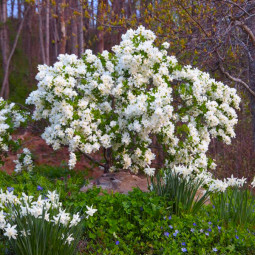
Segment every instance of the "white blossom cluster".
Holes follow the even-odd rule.
[[[113,164],[111,170],[118,169],[129,169],[136,173],[140,170],[144,170],[148,175],[152,176],[156,170],[150,166],[157,155],[151,148],[154,136],[162,146],[167,160],[164,165],[172,167],[183,165],[188,166],[187,170],[199,174],[203,169],[207,170],[216,166],[206,155],[211,138],[218,138],[230,145],[231,138],[235,137],[234,127],[237,122],[237,111],[240,100],[235,89],[227,86],[210,78],[209,74],[187,66],[182,67],[174,56],[167,56],[168,43],[163,43],[159,49],[154,43],[156,37],[153,32],[141,26],[135,31],[131,29],[124,34],[120,43],[112,48],[113,54],[106,51],[96,56],[92,54],[91,50],[86,50],[81,60],[74,55],[60,55],[57,62],[52,66],[41,65],[36,78],[38,82],[38,89],[30,94],[27,104],[35,104],[34,119],[49,119],[49,124],[42,136],[50,146],[51,144],[55,150],[65,145],[69,147],[70,157],[69,165],[72,169],[76,163],[76,151],[89,154],[97,151],[101,148],[112,148]]]
[[[31,153],[29,149],[27,148],[23,148],[23,153],[19,154],[17,154],[18,159],[12,161],[15,163],[15,167],[14,171],[17,172],[17,173],[22,171],[23,170],[32,171],[34,167]]]
[[[18,229],[17,225],[11,225],[10,222],[15,222],[15,217],[26,218],[28,215],[33,217],[42,219],[53,224],[57,224],[64,227],[71,228],[77,225],[81,220],[79,213],[72,215],[68,213],[62,208],[62,204],[59,200],[59,195],[54,191],[52,192],[48,191],[47,198],[43,200],[40,195],[37,200],[33,200],[33,196],[29,196],[23,193],[20,198],[13,194],[13,190],[4,192],[1,189],[0,194],[0,229],[3,230],[5,236],[11,239],[11,238],[16,239],[18,235],[26,236],[30,234],[30,229]],[[88,211],[86,212],[88,216],[92,216],[97,210],[87,206]],[[66,242],[70,244],[74,240],[71,233],[70,235],[66,236]]]
[[[235,178],[232,174],[230,178],[227,178],[223,180],[221,180],[213,178],[213,174],[208,171],[205,171],[205,170],[199,173],[195,173],[190,165],[189,167],[188,167],[184,165],[178,165],[173,168],[173,171],[177,174],[184,178],[190,179],[190,178],[195,180],[202,181],[201,183],[201,187],[203,186],[207,186],[209,191],[214,192],[225,192],[228,187],[236,187],[240,188],[244,186],[247,182],[247,179],[243,177],[241,179],[237,178]],[[254,189],[255,186],[255,177],[251,185]]]
[[[26,118],[26,117],[25,113],[17,109],[17,108],[14,103],[8,103],[2,98],[0,98],[0,151],[2,152],[6,152],[9,150],[9,146],[14,142],[11,135],[12,135],[13,131],[19,127],[20,127],[21,123],[25,122]]]

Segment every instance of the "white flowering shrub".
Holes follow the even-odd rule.
[[[20,127],[21,124],[25,122],[27,118],[27,114],[23,111],[22,111],[13,103],[9,103],[2,98],[0,98],[0,153],[2,158],[10,149],[17,149],[18,145],[18,141],[16,141],[12,139],[12,135],[15,130]]]
[[[32,155],[29,149],[27,148],[23,148],[23,152],[21,154],[17,154],[17,159],[12,161],[15,163],[15,167],[14,171],[18,173],[24,170],[30,171],[29,172],[33,170],[34,166],[32,158]]]
[[[55,191],[51,192],[49,191],[45,199],[39,196],[37,200],[23,193],[20,198],[13,194],[13,189],[9,188],[6,192],[0,191],[0,231],[2,231],[4,236],[9,240],[16,254],[26,254],[30,255],[35,254],[75,254],[80,235],[80,229],[79,224],[81,220],[79,213],[72,215],[64,210],[61,203],[59,200],[59,196]],[[97,210],[87,206],[87,217],[92,216]]]
[[[42,136],[54,149],[58,149],[62,146],[68,146],[70,153],[69,167],[73,168],[76,163],[76,154],[80,152],[91,158],[89,154],[96,152],[102,147],[105,152],[105,164],[98,162],[105,170],[128,169],[136,173],[140,170],[144,170],[150,176],[154,175],[155,170],[151,165],[157,154],[152,148],[154,137],[161,146],[165,160],[164,164],[172,168],[185,166],[190,172],[199,173],[204,169],[215,168],[215,163],[206,156],[211,138],[217,138],[228,144],[235,135],[234,127],[237,122],[236,110],[239,106],[240,99],[235,90],[211,78],[208,74],[190,66],[181,66],[175,57],[167,54],[168,43],[164,43],[158,48],[154,43],[156,37],[153,32],[141,26],[135,31],[129,30],[123,35],[120,45],[114,46],[111,53],[105,51],[101,54],[95,55],[90,50],[86,50],[81,60],[74,55],[60,55],[57,62],[52,66],[43,65],[39,66],[39,72],[36,77],[38,81],[38,89],[30,94],[26,103],[35,105],[33,116],[34,120],[47,119],[49,123]]]

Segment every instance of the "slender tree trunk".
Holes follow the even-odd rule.
[[[71,52],[76,55],[78,55],[78,50],[77,45],[78,47],[77,36],[78,36],[77,23],[76,19],[72,18],[71,23]]]
[[[79,57],[81,57],[84,51],[84,35],[83,28],[84,30],[83,17],[83,4],[84,4],[83,0],[78,0],[78,7],[80,14],[78,24],[78,46],[79,44],[78,53]]]
[[[56,18],[53,19],[54,31],[54,47],[55,57],[55,61],[57,58],[59,53],[58,52],[59,35],[58,32],[58,26]],[[57,16],[58,14],[57,7],[55,8],[56,14]]]
[[[60,16],[60,29],[61,33],[60,42],[60,54],[62,54],[66,53],[66,39],[67,41],[66,34],[66,33],[65,14],[64,16],[65,12],[65,0],[62,0],[61,4],[59,18]]]
[[[46,17],[45,34],[46,34],[45,41],[45,61],[47,65],[50,65],[50,56],[49,52],[50,48],[50,31],[49,26],[50,14],[49,16],[50,12],[50,0],[46,0]]]
[[[97,18],[97,37],[98,41],[97,43],[97,47],[96,51],[101,53],[104,49],[104,29],[102,29],[102,28],[104,21],[104,15],[107,2],[106,0],[98,0]]]
[[[91,11],[92,23],[92,27],[94,30],[95,26],[95,21],[94,6],[94,0],[91,0]]]
[[[7,23],[6,25],[7,19],[7,0],[3,0],[1,4],[1,20],[2,26],[0,27],[1,29],[1,43],[2,57],[3,69],[4,73],[4,77],[2,83],[1,97],[8,98],[9,94],[9,79],[8,81],[9,73],[9,69],[7,63],[8,63],[9,45],[9,41]]]
[[[18,18],[20,21],[21,17],[21,0],[16,1],[18,2]]]
[[[57,26],[57,22],[54,18],[54,43],[55,41],[54,46],[55,60],[57,59],[59,53],[58,46],[59,39]]]
[[[121,11],[123,7],[123,1],[114,0],[112,6],[113,11],[115,18],[114,16],[112,20],[115,21],[116,19],[120,19],[122,14],[121,15]],[[114,40],[113,40],[112,44],[119,44],[121,40],[121,34],[119,29],[114,37],[112,36]]]
[[[43,29],[42,17],[41,10],[42,10],[41,8],[41,4],[40,0],[37,0],[38,13],[39,19],[39,32],[40,46],[42,58],[42,61],[45,65],[46,63],[46,57],[44,44]]]
[[[6,99],[8,98],[9,94],[9,81],[8,83],[9,75],[9,70],[11,59],[15,51],[18,41],[21,31],[23,27],[25,18],[26,18],[26,14],[28,13],[29,8],[28,6],[19,25],[18,30],[16,34],[16,36],[13,44],[12,49],[8,57],[5,68],[4,69],[4,77],[0,94],[0,96],[5,98]]]
[[[251,37],[249,40],[248,46],[251,57],[250,59],[249,57],[249,86],[254,92],[255,90],[255,44]],[[252,123],[253,133],[253,137],[254,147],[255,145],[255,98],[252,94],[250,98],[251,105]],[[247,24],[254,36],[255,34],[255,17],[249,18]],[[254,10],[252,14],[255,14],[255,12]]]
[[[11,3],[11,15],[12,19],[14,17],[13,13],[14,15],[14,10],[15,0],[12,0]]]

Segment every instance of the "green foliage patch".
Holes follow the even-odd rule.
[[[98,210],[94,215],[82,223],[83,234],[79,244],[79,254],[110,254],[114,255],[139,254],[239,254],[255,254],[254,248],[255,244],[255,230],[254,226],[248,224],[245,228],[241,225],[237,226],[233,222],[226,224],[218,217],[212,205],[204,205],[200,211],[195,214],[182,214],[180,217],[172,213],[173,202],[165,197],[158,196],[153,192],[143,192],[139,189],[135,189],[127,194],[113,193],[108,193],[98,188],[93,188],[85,193],[80,192],[80,188],[86,183],[85,174],[79,172],[69,171],[64,168],[56,168],[45,166],[35,167],[35,171],[31,173],[23,172],[19,174],[8,175],[0,171],[0,187],[4,190],[8,187],[14,188],[16,194],[24,192],[37,196],[42,195],[48,190],[56,189],[60,194],[60,199],[68,210],[73,213],[80,212],[81,216],[85,216],[86,205],[92,206]],[[2,243],[2,254],[8,254],[8,251],[4,243]]]

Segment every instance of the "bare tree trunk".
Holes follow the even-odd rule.
[[[42,60],[45,65],[46,62],[45,48],[44,46],[43,29],[42,17],[41,10],[41,4],[40,0],[37,0],[38,13],[39,17],[39,31],[40,47],[42,56]]]
[[[54,45],[55,59],[56,61],[58,54],[58,46],[59,38],[58,29],[57,22],[56,18],[53,19],[54,29]],[[56,15],[58,14],[57,11],[57,6],[55,9],[56,11]]]
[[[84,51],[84,38],[83,27],[84,29],[83,20],[83,0],[78,0],[78,8],[80,13],[78,25],[78,46],[79,44],[78,53],[79,57],[81,57]]]
[[[77,23],[76,19],[72,18],[71,23],[71,52],[76,55],[78,55],[78,50],[77,46],[78,46],[77,38],[78,34],[77,36],[78,31],[77,28]]]
[[[18,0],[18,18],[20,21],[21,17],[21,0]]]
[[[14,16],[13,13],[14,15],[14,10],[15,0],[11,0],[11,15],[12,19]]]
[[[94,30],[95,25],[95,21],[94,8],[94,0],[91,0],[91,10],[92,14],[91,12],[92,22],[92,27]]]
[[[49,52],[50,48],[50,35],[49,22],[50,16],[49,18],[50,8],[50,0],[46,0],[46,20],[45,31],[46,29],[45,33],[46,35],[45,40],[46,38],[45,43],[45,61],[47,65],[50,65],[50,56]]]
[[[254,37],[255,33],[255,17],[249,18],[247,24],[250,29],[251,35],[249,35],[249,41],[248,46],[251,58],[250,56],[249,60],[249,87],[253,90],[251,91],[255,91],[255,43],[252,39],[252,34]],[[251,106],[252,121],[253,135],[253,143],[255,147],[255,98],[252,94],[250,98]],[[250,8],[254,7],[254,4],[251,4]],[[255,14],[255,13],[254,9],[252,14]]]
[[[0,94],[1,97],[8,98],[9,94],[9,84],[8,80],[9,76],[9,70],[11,59],[13,55],[16,48],[21,31],[23,27],[24,21],[26,17],[27,12],[28,14],[29,7],[28,7],[25,12],[23,16],[23,18],[20,23],[19,26],[12,48],[12,49],[9,55],[4,72],[4,77]],[[6,2],[5,0],[2,2]]]
[[[123,9],[123,3],[124,5],[123,1],[114,0],[112,5],[113,13],[114,13],[113,22],[117,19],[120,19],[122,14],[121,13],[122,7]],[[111,37],[115,40],[113,40],[112,44],[119,44],[121,40],[121,33],[119,29],[114,37],[113,36]]]
[[[127,5],[127,18],[130,18],[132,15],[134,11],[133,7],[132,9],[133,5],[131,0],[128,0]]]
[[[65,14],[64,16],[65,12],[65,0],[62,0],[60,10],[60,15],[59,13],[60,19],[60,28],[61,32],[60,45],[60,54],[62,54],[66,53],[66,39],[67,41],[66,34],[66,33]]]
[[[98,0],[97,18],[97,38],[98,40],[97,45],[97,49],[96,51],[101,53],[104,49],[104,29],[103,31],[102,27],[104,20],[104,14],[107,2],[106,0]]]
[[[2,60],[3,66],[4,76],[2,84],[2,89],[1,96],[5,98],[8,98],[9,94],[9,81],[8,79],[9,75],[9,71],[7,67],[9,50],[9,40],[7,26],[6,21],[7,23],[7,0],[3,0],[1,4],[1,20],[0,20],[2,24],[1,31],[1,44],[2,56]]]
[[[25,45],[25,51],[28,56],[31,54],[31,48],[32,44],[31,46],[32,32],[32,23],[34,11],[34,5],[32,8],[31,7],[27,16],[27,21],[24,25],[24,31],[25,29],[26,33],[24,33],[23,40],[24,38],[26,42]],[[30,57],[28,58],[29,66],[29,70],[31,71],[32,58]]]

